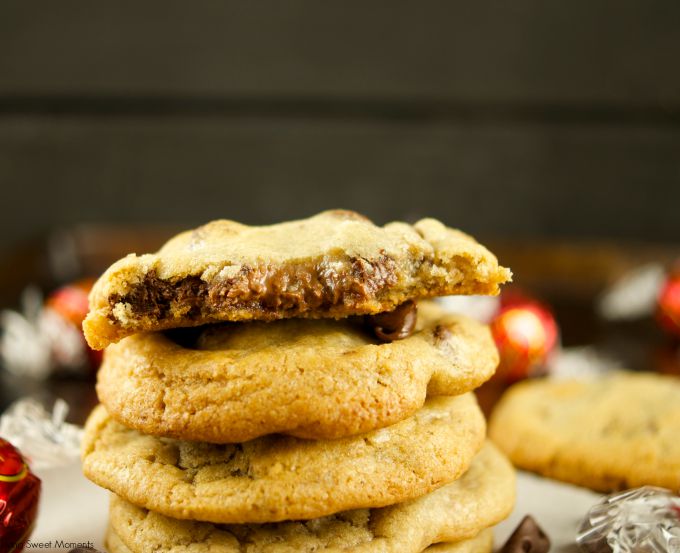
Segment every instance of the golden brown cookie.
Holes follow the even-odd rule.
[[[487,529],[506,517],[512,509],[514,501],[514,472],[508,461],[492,445],[486,445],[478,455],[467,473],[458,480],[412,501],[379,509],[347,511],[315,520],[254,525],[222,525],[174,519],[137,507],[115,496],[111,501],[110,524],[119,541],[134,553],[152,553],[158,551],[170,553],[199,553],[207,550],[213,553],[310,553],[314,551],[368,553],[415,553],[423,551],[432,544],[473,540],[464,547],[447,549],[443,544],[432,550],[438,552],[491,551],[491,535]],[[125,551],[114,549],[112,553]]]
[[[221,445],[153,437],[126,428],[113,420],[102,406],[96,408],[87,423],[83,443],[83,471],[88,478],[132,503],[172,517],[224,523],[273,522],[290,519],[311,519],[350,509],[380,507],[420,496],[459,477],[468,467],[484,440],[485,422],[472,393],[461,396],[431,398],[411,417],[389,427],[349,438],[323,441],[310,441],[286,436],[270,435],[241,444]]]
[[[492,553],[494,540],[493,531],[490,529],[484,529],[477,536],[456,542],[443,542],[427,547],[423,553]]]
[[[482,531],[475,537],[457,542],[444,542],[428,547],[422,551],[425,553],[491,553],[493,546],[493,533],[491,529],[487,529]],[[134,553],[124,543],[111,527],[109,527],[106,534],[105,545],[109,553]],[[272,553],[279,551],[286,551],[286,546],[272,543],[265,551]],[[188,543],[181,551],[189,551],[197,553],[209,550],[200,546],[192,547]],[[249,549],[244,550],[232,549],[226,551],[258,551],[253,546]],[[294,552],[306,551],[298,549],[292,550],[288,549],[289,552],[296,551]],[[174,550],[180,550],[176,546]],[[320,551],[313,549],[309,551]],[[137,551],[144,551],[144,548]],[[343,551],[352,551],[352,549],[348,550]]]
[[[499,266],[495,257],[470,237],[433,219],[424,219],[412,226],[404,223],[391,223],[381,228],[354,212],[337,210],[324,212],[308,219],[261,227],[253,227],[226,220],[215,221],[172,238],[157,254],[130,255],[113,264],[95,285],[90,296],[90,311],[83,325],[88,344],[98,350],[133,333],[199,325],[221,321],[270,320],[294,317],[342,317],[388,311],[408,300],[451,294],[497,294],[499,285],[511,279],[511,271]]]
[[[517,466],[554,478],[602,491],[620,490],[649,484],[674,489],[680,489],[680,382],[677,378],[648,373],[619,373],[589,380],[534,380],[515,385],[507,392],[493,412],[490,422],[490,437],[510,458]]]
[[[366,432],[398,422],[421,408],[427,395],[457,395],[478,387],[492,375],[499,359],[488,327],[465,317],[449,315],[431,303],[421,305],[417,331],[406,339],[380,344],[366,329],[351,321],[293,319],[268,323],[233,323],[205,328],[191,348],[184,347],[161,333],[144,333],[126,338],[107,348],[98,376],[97,394],[114,419],[143,433],[189,440],[219,443],[240,442],[275,432],[306,438],[330,439]]]

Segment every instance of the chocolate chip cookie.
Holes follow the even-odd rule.
[[[278,435],[270,435],[240,444],[220,445],[153,437],[125,427],[114,421],[102,406],[96,408],[86,425],[83,443],[83,472],[90,479],[134,504],[171,517],[223,523],[277,522],[283,520],[316,518],[351,509],[380,507],[416,498],[454,480],[465,472],[484,442],[485,422],[473,394],[452,397],[441,396],[428,399],[423,407],[412,416],[389,427],[348,438],[313,441]]]
[[[379,509],[348,511],[309,521],[290,521],[272,524],[222,525],[172,519],[133,505],[115,496],[111,500],[110,522],[111,530],[107,540],[111,553],[153,553],[160,551],[171,553],[205,552],[222,553],[310,553],[315,551],[367,553],[418,553],[425,550],[434,553],[486,552],[491,550],[491,531],[486,529],[508,516],[514,501],[514,472],[506,459],[490,445],[486,445],[478,454],[467,473],[458,480],[412,501]],[[439,544],[430,550],[430,544]]]
[[[316,320],[294,319],[274,322],[232,323],[204,328],[187,343],[161,333],[144,333],[126,338],[107,348],[98,376],[97,394],[114,419],[145,434],[216,443],[239,442],[276,432],[304,438],[327,439],[343,437],[381,428],[406,418],[422,407],[427,396],[456,395],[472,390],[492,376],[499,358],[488,328],[466,317],[447,314],[431,302],[423,302],[419,309],[419,319],[411,337],[391,342],[380,342],[362,320]]]
[[[293,317],[334,318],[389,311],[408,300],[452,294],[497,294],[499,285],[511,279],[510,271],[500,266],[494,256],[472,238],[433,219],[423,219],[415,224],[393,223],[380,227],[355,212],[338,210],[324,212],[308,219],[260,227],[248,226],[225,220],[215,221],[172,238],[157,254],[130,255],[113,264],[96,283],[90,295],[90,311],[83,325],[88,343],[97,350],[137,332],[196,326],[221,321],[270,320]]]
[[[680,489],[680,382],[677,378],[648,373],[619,373],[589,380],[533,380],[513,386],[502,399],[492,414],[489,429],[491,439],[504,451],[517,466],[554,478],[601,491],[610,491],[649,485]]]

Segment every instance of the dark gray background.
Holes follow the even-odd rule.
[[[473,233],[506,238],[544,237],[680,242],[680,3],[672,1],[353,2],[283,1],[233,2],[79,2],[64,0],[57,2],[4,2],[0,8],[0,184],[1,188],[0,251],[51,229],[83,222],[163,222],[189,225],[222,216],[257,224],[302,216],[330,207],[354,208],[379,221],[433,215]]]

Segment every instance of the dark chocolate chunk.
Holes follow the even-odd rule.
[[[532,516],[526,515],[522,520],[504,545],[498,553],[547,553],[550,549],[550,541],[548,537],[538,525]]]
[[[392,341],[406,338],[412,334],[416,324],[417,316],[417,307],[414,301],[409,300],[400,305],[392,311],[366,317],[367,324],[372,327],[373,331],[378,338],[383,341]]]

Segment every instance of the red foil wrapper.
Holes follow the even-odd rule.
[[[554,350],[558,339],[558,327],[550,310],[538,301],[520,296],[510,296],[501,300],[501,308],[492,321],[490,326],[500,355],[500,363],[496,374],[499,381],[514,382],[524,378],[541,374],[545,371],[547,359]]]
[[[657,299],[657,319],[661,327],[676,337],[680,339],[680,270],[677,270],[670,274],[660,289]]]
[[[93,279],[84,279],[62,287],[56,290],[50,294],[46,301],[46,306],[58,312],[67,320],[74,324],[75,326],[80,327],[89,310],[88,296],[94,282]]]
[[[7,441],[0,437],[0,553],[18,553],[24,549],[24,545],[32,530],[36,518],[41,486],[41,482],[30,470],[20,453]]]
[[[94,283],[94,279],[86,278],[61,287],[49,295],[45,303],[45,307],[52,310],[61,316],[64,320],[69,322],[80,332],[82,332],[82,324],[89,310],[89,303],[88,299],[89,293]],[[83,348],[87,351],[87,355],[91,366],[94,372],[101,364],[103,352],[94,350],[89,348],[83,336]]]

